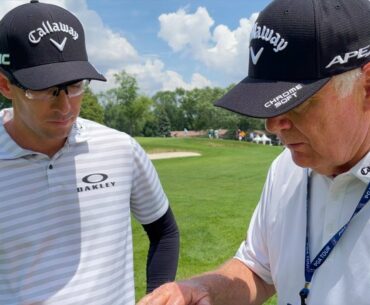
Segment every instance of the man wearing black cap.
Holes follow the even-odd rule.
[[[0,228],[0,304],[13,305],[37,304],[60,305],[123,305],[135,303],[131,222],[131,213],[142,223],[150,239],[147,266],[147,291],[152,290],[165,282],[174,280],[177,268],[179,237],[177,226],[155,169],[139,144],[126,134],[78,117],[84,89],[90,80],[106,81],[88,61],[82,25],[75,16],[63,8],[33,0],[10,11],[0,22],[0,93],[12,101],[13,107],[0,112]]]
[[[241,245],[234,258],[215,271],[177,283],[166,284],[144,298],[139,305],[208,305],[261,304],[276,292],[279,305],[328,305],[369,304],[367,293],[370,287],[370,205],[370,79],[370,2],[366,0],[275,0],[261,12],[251,32],[249,75],[216,103],[216,105],[247,116],[266,118],[266,128],[277,135],[287,148],[273,163],[269,171],[261,197],[250,223],[247,238]]]

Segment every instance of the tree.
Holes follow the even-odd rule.
[[[113,93],[117,103],[127,104],[128,103],[132,103],[137,98],[138,94],[138,87],[137,82],[135,78],[124,71],[121,72],[114,75],[115,79],[115,83],[119,86],[118,87],[108,90],[112,93]]]
[[[153,137],[160,136],[159,128],[158,119],[152,112],[151,114],[146,121],[144,126],[143,129],[143,135],[146,137]]]
[[[93,93],[89,87],[86,87],[85,90],[84,96],[82,102],[80,114],[81,117],[87,119],[103,124],[104,122],[104,109],[102,105],[98,102],[98,100],[97,96]]]
[[[262,130],[265,128],[264,124],[264,120],[262,119],[253,118],[239,115],[239,118],[238,123],[238,127],[242,130]]]
[[[137,83],[135,78],[131,76],[124,71],[115,75],[115,80],[118,87],[108,90],[103,96],[105,103],[105,107],[104,120],[107,126],[126,132],[133,136],[141,134],[145,124],[148,119],[150,112],[150,108],[153,102],[149,97],[143,96],[139,96]]]
[[[154,112],[156,116],[161,115],[165,112],[169,120],[171,126],[173,130],[182,130],[187,127],[185,121],[182,109],[180,108],[185,91],[181,89],[178,89],[174,91],[160,91],[155,94],[152,98],[154,103]]]
[[[218,99],[225,94],[225,90],[220,88],[213,88],[208,87],[201,89],[195,89],[188,93],[193,95],[196,100],[195,109],[196,115],[194,123],[194,128],[198,130],[215,129],[222,128],[222,120],[221,116],[225,113],[220,112],[218,108],[214,106],[214,102]]]
[[[178,88],[174,91],[164,91],[156,93],[153,97],[155,110],[154,112],[157,117],[162,110],[163,109],[166,113],[171,123],[172,130],[182,130],[185,128],[199,130],[228,128],[235,129],[238,125],[239,117],[231,112],[214,106],[214,102],[223,96],[228,89],[207,87],[200,89],[186,90]],[[161,111],[156,110],[161,109]]]
[[[158,120],[158,131],[160,136],[165,137],[170,137],[171,135],[171,126],[170,121],[165,110],[162,108],[163,109],[159,109]]]
[[[139,96],[131,103],[126,105],[124,109],[124,117],[126,117],[129,127],[128,132],[132,135],[140,135],[145,124],[149,116],[150,106],[154,103],[149,97],[143,96]]]

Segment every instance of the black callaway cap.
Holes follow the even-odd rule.
[[[272,117],[285,113],[302,103],[319,90],[335,75],[363,66],[370,60],[370,0],[275,0],[262,11],[256,21],[252,30],[250,38],[249,71],[248,76],[215,103],[215,105],[248,116],[262,118]]]
[[[22,86],[29,89],[38,90],[73,81],[84,79],[92,79],[106,81],[105,77],[99,73],[88,61],[83,27],[77,18],[70,12],[58,6],[33,0],[29,3],[19,6],[7,13],[0,22],[0,70],[5,74],[14,78]]]

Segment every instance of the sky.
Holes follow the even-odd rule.
[[[248,66],[249,34],[258,13],[272,0],[131,0],[50,0],[42,1],[62,6],[76,15],[84,26],[89,61],[107,78],[107,82],[91,81],[91,88],[96,93],[115,87],[114,74],[125,71],[136,78],[141,94],[151,96],[161,90],[175,90],[178,86],[187,90],[208,87],[226,87],[241,80],[248,75]],[[13,7],[29,2],[22,0],[1,0],[0,18]]]

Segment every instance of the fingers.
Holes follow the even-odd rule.
[[[136,304],[139,305],[166,305],[168,304],[167,300],[168,301],[169,296],[164,294],[160,294],[152,292],[139,301],[140,302]]]
[[[176,298],[178,294],[176,288],[171,286],[175,286],[176,284],[169,283],[169,284],[162,285],[162,286],[156,289],[151,293],[146,296],[137,303],[137,305],[166,305],[171,304],[176,305],[174,304],[169,302],[174,302],[170,299],[172,299]],[[182,304],[177,302],[180,305],[186,304],[184,303]]]
[[[195,286],[191,285],[187,283],[178,283],[174,282],[163,285],[152,292],[139,301],[138,305],[212,305],[208,296],[204,291]]]

